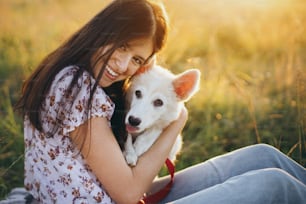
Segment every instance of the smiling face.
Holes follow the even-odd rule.
[[[102,68],[104,63],[106,63],[106,66],[101,78],[99,81],[99,85],[102,87],[107,87],[115,82],[123,80],[133,75],[141,66],[145,64],[147,59],[152,55],[153,51],[153,45],[151,37],[150,39],[140,39],[131,41],[123,45],[115,50],[108,61],[109,62],[104,62],[103,58],[99,59],[99,57],[107,52],[111,47],[111,45],[100,48],[95,54],[92,59],[92,64],[98,60],[94,68],[94,77],[97,78],[99,73]]]

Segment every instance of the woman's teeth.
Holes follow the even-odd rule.
[[[119,74],[115,72],[108,66],[106,66],[106,69],[108,73],[114,77],[117,77]]]

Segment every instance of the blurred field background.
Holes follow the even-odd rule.
[[[197,67],[202,71],[201,90],[187,104],[189,111],[189,120],[183,132],[184,138],[184,147],[177,166],[177,170],[249,144],[267,143],[276,147],[302,165],[306,167],[306,73],[306,1],[298,0],[164,0],[171,22],[171,29],[167,46],[159,56],[160,63],[177,73],[188,68]],[[20,93],[22,82],[45,55],[55,48],[103,7],[109,0],[29,0],[0,0],[0,150],[0,200],[9,192],[11,188],[23,185],[23,126],[21,118],[13,112],[12,107]],[[166,174],[165,169],[160,174]]]

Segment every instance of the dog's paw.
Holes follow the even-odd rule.
[[[125,158],[127,163],[131,166],[136,166],[136,164],[138,160],[138,158],[136,154],[129,152],[125,152]]]

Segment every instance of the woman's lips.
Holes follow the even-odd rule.
[[[106,67],[106,73],[108,77],[109,78],[113,80],[117,78],[119,75],[119,74],[112,70],[110,66],[108,64]]]

